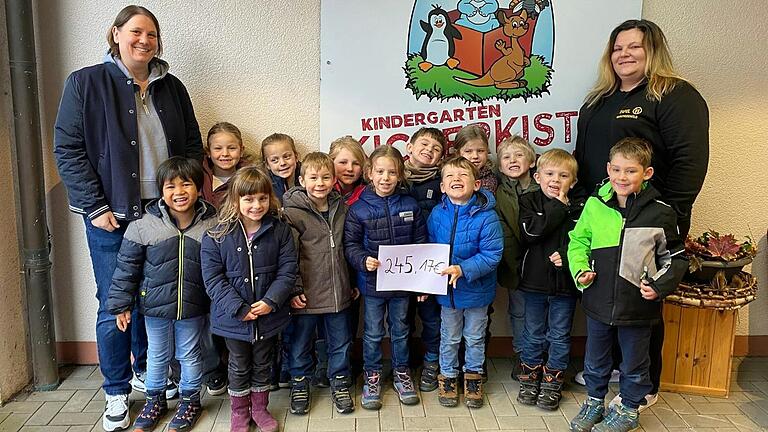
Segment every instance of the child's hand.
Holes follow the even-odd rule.
[[[355,300],[359,298],[360,294],[359,288],[355,287],[353,288],[352,289],[352,299]]]
[[[264,315],[268,314],[272,312],[272,307],[267,304],[267,303],[263,301],[259,301],[251,305],[251,313],[253,313],[257,316]]]
[[[561,188],[558,194],[558,195],[557,199],[564,204],[567,205],[569,204],[568,194],[569,188]]]
[[[242,321],[249,321],[254,320],[258,318],[258,315],[253,313],[253,311],[252,309],[248,311],[248,312],[242,319]]]
[[[302,309],[306,307],[306,302],[307,304],[306,298],[304,294],[299,294],[301,295],[294,296],[291,300],[290,307],[296,309]]]
[[[549,256],[550,261],[557,267],[562,267],[563,264],[561,255],[557,251],[555,252]]]
[[[458,280],[463,274],[460,265],[452,265],[448,267],[441,271],[440,275],[450,275],[449,283],[455,288]]]
[[[427,300],[428,296],[429,295],[420,295],[416,297],[418,303],[419,302],[423,302]]]
[[[583,285],[587,285],[591,283],[594,279],[596,277],[596,273],[592,271],[582,273],[577,280],[579,284]]]
[[[367,257],[365,262],[366,268],[369,271],[375,271],[380,265],[380,261],[372,257]]]
[[[640,292],[643,299],[651,301],[656,300],[658,297],[658,293],[650,286],[643,282],[641,282],[640,287]]]
[[[118,329],[122,332],[126,331],[131,321],[131,312],[132,311],[128,310],[116,315],[116,324]]]

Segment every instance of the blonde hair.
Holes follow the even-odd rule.
[[[279,202],[273,191],[271,181],[268,175],[259,167],[251,166],[239,169],[228,182],[228,189],[217,212],[218,225],[209,231],[209,235],[214,239],[218,239],[223,237],[233,230],[237,224],[241,216],[240,211],[240,198],[247,195],[252,195],[261,193],[269,195],[269,213],[276,214],[280,206]]]
[[[312,152],[305,156],[301,164],[300,174],[303,178],[307,170],[311,169],[319,172],[323,168],[328,169],[330,174],[335,178],[335,172],[333,160],[327,154],[320,152]]]
[[[290,144],[291,148],[297,159],[299,158],[299,154],[296,148],[294,139],[290,136],[286,134],[280,133],[274,133],[264,138],[261,144],[261,149],[262,161],[266,163],[266,160],[264,155],[265,149],[269,145],[281,142],[286,142]]]
[[[368,158],[367,157],[360,142],[349,135],[335,139],[331,144],[329,151],[329,155],[332,160],[335,160],[339,153],[343,150],[349,151],[357,160],[361,166],[365,166]]]
[[[564,167],[568,169],[575,179],[578,174],[578,163],[572,154],[562,149],[552,149],[542,154],[537,161],[537,171],[541,171],[544,167],[549,166]]]
[[[444,174],[445,170],[449,167],[467,170],[471,173],[474,182],[479,178],[479,171],[477,167],[470,161],[462,156],[455,156],[448,159],[442,164],[441,171],[441,178]]]
[[[645,51],[646,59],[644,75],[648,82],[646,89],[646,96],[648,100],[659,102],[667,94],[672,91],[678,82],[686,80],[680,76],[674,68],[666,37],[660,28],[651,21],[643,19],[639,20],[628,20],[619,25],[612,31],[598,66],[599,71],[597,82],[588,94],[585,101],[590,107],[595,105],[604,97],[614,93],[620,86],[620,80],[614,71],[611,59],[614,44],[619,33],[627,30],[638,29],[643,33],[643,47]]]
[[[528,141],[519,135],[514,135],[504,139],[499,145],[497,149],[497,156],[509,148],[517,149],[522,151],[530,164],[536,162],[536,154],[534,149]]]
[[[453,147],[457,155],[461,151],[462,147],[472,140],[479,140],[483,142],[487,149],[489,149],[489,139],[484,129],[477,125],[469,125],[462,128],[457,134],[453,144]]]
[[[369,158],[364,170],[367,180],[370,180],[371,171],[376,160],[384,157],[392,159],[396,167],[398,179],[398,183],[402,183],[405,179],[405,170],[402,155],[396,148],[390,145],[381,145],[372,152]]]
[[[650,143],[646,139],[635,137],[628,137],[620,140],[609,150],[609,161],[613,159],[616,155],[622,155],[624,158],[635,161],[642,165],[643,169],[647,169],[651,164],[652,158],[652,148]]]

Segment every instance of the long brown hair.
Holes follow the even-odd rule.
[[[271,181],[268,175],[259,167],[252,166],[239,169],[229,181],[227,192],[217,212],[218,226],[210,230],[209,234],[212,238],[217,239],[224,237],[236,227],[240,218],[240,198],[247,195],[253,195],[259,193],[263,193],[269,195],[270,206],[269,207],[269,213],[276,214],[280,206],[279,202],[273,191]]]

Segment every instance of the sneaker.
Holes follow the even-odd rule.
[[[363,374],[363,379],[364,381],[361,398],[361,404],[363,408],[371,410],[378,410],[382,407],[381,396],[381,371],[365,371]]]
[[[423,392],[429,392],[433,391],[438,388],[438,384],[439,364],[436,362],[425,362],[422,369],[421,374],[419,385],[419,390]]]
[[[168,410],[167,403],[163,393],[161,390],[156,392],[150,391],[146,392],[146,401],[141,411],[134,422],[134,432],[144,432],[151,431],[158,423]]]
[[[464,374],[464,390],[465,404],[470,408],[481,408],[483,405],[483,383],[481,374],[471,371],[466,371]]]
[[[226,393],[228,389],[227,380],[225,377],[214,377],[209,379],[208,383],[206,384],[206,388],[209,395],[214,396],[218,396]]]
[[[608,383],[620,383],[620,378],[621,372],[618,370],[612,370],[611,376]],[[574,378],[574,382],[580,385],[585,386],[586,384],[583,375],[583,370],[577,373]]]
[[[573,432],[590,432],[595,425],[603,420],[605,409],[603,400],[590,397],[589,396],[583,404],[577,416],[572,419],[570,423],[570,430]]]
[[[135,372],[130,382],[132,389],[137,392],[146,393],[145,376],[145,372]],[[176,383],[168,377],[166,384],[166,395],[165,393],[166,400],[174,399],[178,394],[178,387]]]
[[[106,395],[106,403],[104,412],[102,425],[104,430],[109,432],[127,429],[130,425],[130,420],[128,406],[128,394],[124,395]]]
[[[542,368],[541,364],[533,367],[521,362],[521,372],[518,377],[519,384],[519,390],[517,398],[517,401],[525,405],[536,405],[539,396]]]
[[[332,392],[332,398],[337,412],[344,414],[350,413],[354,411],[354,400],[353,400],[349,390],[351,381],[349,377],[343,376],[336,376],[331,384]]]
[[[326,388],[330,387],[330,381],[327,377],[327,369],[322,368],[318,368],[313,375],[311,385],[315,387],[322,388]]]
[[[190,430],[194,425],[201,415],[202,409],[199,391],[189,392],[182,391],[175,415],[170,422],[168,428],[168,432],[180,432]]]
[[[647,394],[640,404],[637,411],[642,412],[650,407],[654,405],[658,402],[658,394]],[[622,404],[622,398],[620,394],[617,394],[609,403],[608,408],[612,409],[617,406]]]
[[[413,405],[419,403],[419,397],[415,389],[411,378],[407,370],[397,371],[397,369],[394,373],[393,386],[398,395],[400,402],[406,405]]]
[[[602,422],[595,424],[591,431],[596,432],[627,432],[635,430],[639,427],[639,414],[638,410],[629,408],[620,403],[613,408],[608,414]]]
[[[548,410],[555,410],[559,407],[559,403],[562,397],[562,389],[564,381],[563,376],[563,371],[559,370],[551,370],[545,367],[543,369],[543,374],[540,386],[540,390],[536,404],[540,408]]]
[[[293,414],[303,415],[308,412],[311,404],[310,395],[309,381],[306,377],[303,376],[299,377],[294,377],[291,382],[290,403],[290,412]]]
[[[458,405],[458,399],[459,401],[457,386],[457,378],[447,377],[441,374],[438,377],[438,387],[439,389],[438,400],[441,406],[448,407],[454,407]]]

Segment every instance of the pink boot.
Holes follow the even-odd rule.
[[[231,404],[231,423],[230,432],[248,432],[250,424],[250,415],[251,401],[250,397],[246,395],[247,396],[230,396]]]
[[[261,392],[251,392],[251,401],[252,409],[251,414],[254,421],[261,432],[278,432],[278,423],[272,416],[267,409],[269,398],[269,391],[263,391]]]

